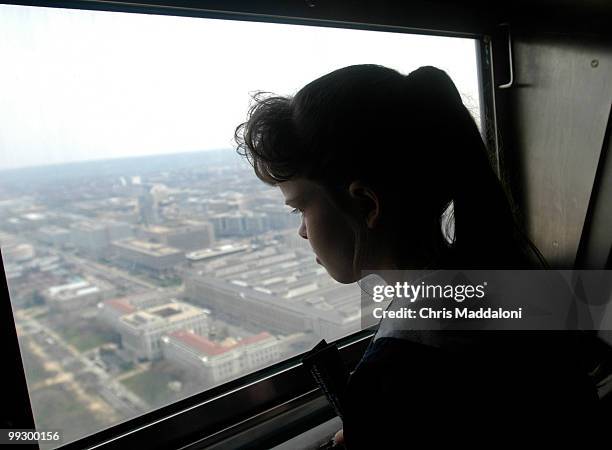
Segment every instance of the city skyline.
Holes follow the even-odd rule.
[[[322,338],[333,340],[360,330],[360,291],[357,285],[344,285],[334,281],[314,259],[308,242],[297,235],[298,219],[282,201],[280,192],[257,179],[250,168],[239,165],[226,152],[138,157],[132,161],[112,160],[104,164],[78,163],[76,168],[33,171],[41,178],[49,171],[49,183],[34,183],[26,168],[14,177],[4,177],[0,197],[0,247],[36,425],[63,430],[67,442],[279,362],[309,349]],[[134,176],[133,168],[148,167]]]
[[[246,160],[234,152],[233,131],[246,118],[250,93],[260,90],[288,96],[324,73],[352,64],[378,63],[407,73],[423,65],[433,65],[448,71],[477,121],[480,113],[475,40],[383,32],[193,18],[0,5],[0,57],[5,63],[0,75],[0,173],[0,245],[36,426],[62,430],[68,442],[305,352],[321,339],[331,341],[361,330],[359,284],[338,284],[314,258],[309,242],[298,235],[299,219],[283,201],[280,191],[260,181]]]

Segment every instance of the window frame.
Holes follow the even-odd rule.
[[[312,378],[301,366],[301,354],[248,375],[123,422],[59,447],[67,450],[85,448],[127,448],[144,445],[153,448],[192,448],[218,444],[257,427],[265,434],[260,440],[260,447],[274,445],[326,420],[335,415]],[[232,2],[229,6],[223,2],[200,1],[190,3],[198,6],[180,7],[181,2],[157,1],[146,4],[142,2],[74,1],[4,2],[17,5],[195,17],[344,28],[440,36],[472,38],[476,40],[478,82],[480,87],[480,107],[483,136],[492,160],[499,166],[495,111],[492,49],[491,40],[484,24],[486,17],[469,25],[469,32],[443,19],[439,28],[424,28],[423,15],[432,14],[423,6],[419,6],[420,12],[409,27],[391,24],[393,17],[387,17],[387,23],[354,22],[355,16],[340,8],[340,15],[347,20],[316,18],[308,6],[293,7],[293,15],[277,13],[283,9],[277,4],[253,7],[249,2]],[[13,323],[4,327],[8,334],[4,341],[17,356],[13,376],[16,385],[11,391],[10,405],[11,423],[22,428],[35,428],[10,300],[5,303],[9,311],[2,316]],[[374,333],[373,329],[366,329],[336,341],[344,361],[351,370],[355,367]],[[8,301],[8,286],[1,260],[4,292]],[[242,12],[254,8],[260,12]]]

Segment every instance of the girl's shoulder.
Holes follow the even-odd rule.
[[[409,340],[392,337],[382,337],[372,341],[350,377],[349,382],[350,387],[359,390],[364,385],[390,386],[409,379],[438,377],[443,373],[448,373],[451,364],[458,362],[457,357],[449,351]]]

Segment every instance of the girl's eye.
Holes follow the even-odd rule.
[[[302,213],[302,214],[304,213],[297,208],[295,208],[289,213],[294,214]]]

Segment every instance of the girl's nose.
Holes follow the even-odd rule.
[[[308,239],[307,235],[306,228],[304,220],[302,220],[301,224],[298,230],[298,235],[305,239]]]

